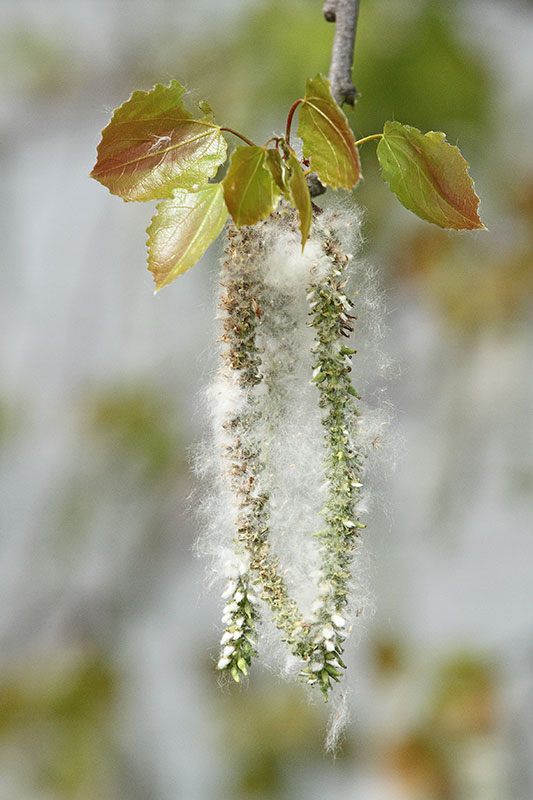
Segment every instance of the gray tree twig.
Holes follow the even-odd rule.
[[[335,21],[335,31],[329,77],[332,93],[339,104],[345,102],[353,106],[357,97],[357,92],[352,80],[352,72],[355,40],[359,10],[359,0],[326,0],[322,11],[327,21]]]

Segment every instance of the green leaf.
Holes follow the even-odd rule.
[[[230,166],[227,174],[223,181],[225,202],[235,223],[239,227],[243,225],[252,225],[268,216],[274,211],[278,204],[281,192],[276,184],[268,167],[267,156],[267,151],[263,148],[255,146],[241,146],[236,148],[231,157]]]
[[[464,229],[481,229],[485,228],[478,215],[479,199],[474,190],[474,184],[467,171],[469,166],[457,147],[446,142],[444,133],[431,131],[423,135],[417,128],[395,122],[385,122],[383,137],[379,142],[377,153],[382,170],[382,176],[404,206],[422,218],[443,228]]]
[[[175,188],[196,189],[206,184],[226,159],[227,145],[219,127],[213,123],[212,111],[202,102],[200,109],[205,115],[197,120],[184,108],[181,99],[185,89],[176,81],[171,81],[170,86],[157,85],[149,92],[135,91],[129,100],[116,110],[109,124],[104,130],[97,151],[97,161],[90,175],[126,201],[144,201],[171,197]]]
[[[319,74],[315,79],[307,79],[306,93],[301,106],[298,129],[298,136],[303,140],[303,150],[305,157],[310,159],[311,167],[317,174],[321,182],[335,189],[339,188],[350,189],[356,185],[361,175],[360,163],[354,136],[346,116],[331,94],[329,82]]]
[[[300,223],[300,228],[302,239],[302,250],[308,238],[312,220],[312,207],[310,194],[306,179],[300,164],[294,152],[289,149],[288,158],[288,163],[290,170],[289,187],[290,201],[298,211]]]
[[[285,169],[279,152],[275,149],[267,149],[266,154],[266,163],[276,184],[283,194],[288,195],[289,192],[286,181]]]
[[[175,190],[173,198],[160,203],[148,229],[148,268],[153,274],[157,290],[167,285],[194,265],[221,231],[228,216],[228,212],[224,202],[222,184],[211,184],[196,192],[188,192],[183,189]]]

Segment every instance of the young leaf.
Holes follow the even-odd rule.
[[[228,212],[224,202],[222,184],[211,184],[196,192],[188,192],[183,189],[175,190],[173,198],[160,203],[148,229],[148,268],[153,274],[157,289],[167,285],[195,264],[215,238],[219,235],[228,216]]]
[[[306,93],[301,106],[297,135],[303,140],[303,150],[305,157],[310,159],[312,168],[317,174],[321,182],[335,189],[339,188],[350,189],[356,185],[361,175],[359,156],[355,143],[355,139],[345,114],[332,96],[329,83],[325,78],[320,75],[313,79],[307,79]]]
[[[193,189],[206,184],[226,158],[227,146],[219,127],[213,123],[212,113],[206,104],[201,104],[202,118],[194,119],[180,101],[185,89],[174,79],[168,86],[158,84],[149,92],[135,91],[129,100],[114,112],[112,119],[103,132],[101,141],[97,148],[98,158],[91,175],[115,194],[127,201],[144,201],[171,197],[175,188]]]
[[[378,145],[377,154],[382,170],[382,176],[403,205],[423,219],[445,228],[452,228],[457,230],[485,228],[478,215],[479,199],[475,193],[472,179],[467,172],[468,164],[457,147],[445,142],[445,133],[433,131],[423,134],[416,128],[396,122],[385,122],[383,136]]]
[[[285,172],[282,160],[278,150],[272,149],[266,149],[266,163],[276,184],[283,194],[288,194],[288,188],[286,182]]]
[[[299,162],[294,152],[289,149],[288,156],[288,162],[291,172],[289,182],[290,201],[298,211],[300,222],[300,228],[302,239],[302,250],[308,238],[312,219],[312,210],[311,199],[307,182]]]
[[[268,217],[277,206],[281,193],[268,168],[267,151],[263,148],[255,146],[241,146],[236,148],[231,157],[230,166],[227,174],[223,181],[225,202],[235,223],[239,227],[243,225],[252,225],[262,219]]]

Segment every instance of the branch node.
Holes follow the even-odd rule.
[[[306,178],[310,193],[311,197],[316,197],[326,192],[326,188],[321,182],[318,177],[316,173],[310,173]]]
[[[323,7],[323,14],[327,22],[336,22],[336,14],[337,4],[338,0],[326,0]]]

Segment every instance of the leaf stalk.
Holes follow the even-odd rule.
[[[222,131],[226,131],[230,133],[231,133],[239,138],[247,144],[251,146],[255,146],[254,142],[242,134],[235,130],[229,127],[221,127],[220,130]]]
[[[384,137],[382,133],[376,133],[378,134],[373,134],[365,137],[355,142],[355,146],[357,147],[363,144],[368,141],[376,139],[380,139]]]
[[[300,98],[292,105],[289,111],[287,119],[286,130],[286,135],[285,137],[288,146],[290,143],[290,133],[292,122],[293,117],[296,110],[299,105],[303,102],[303,98]]]

